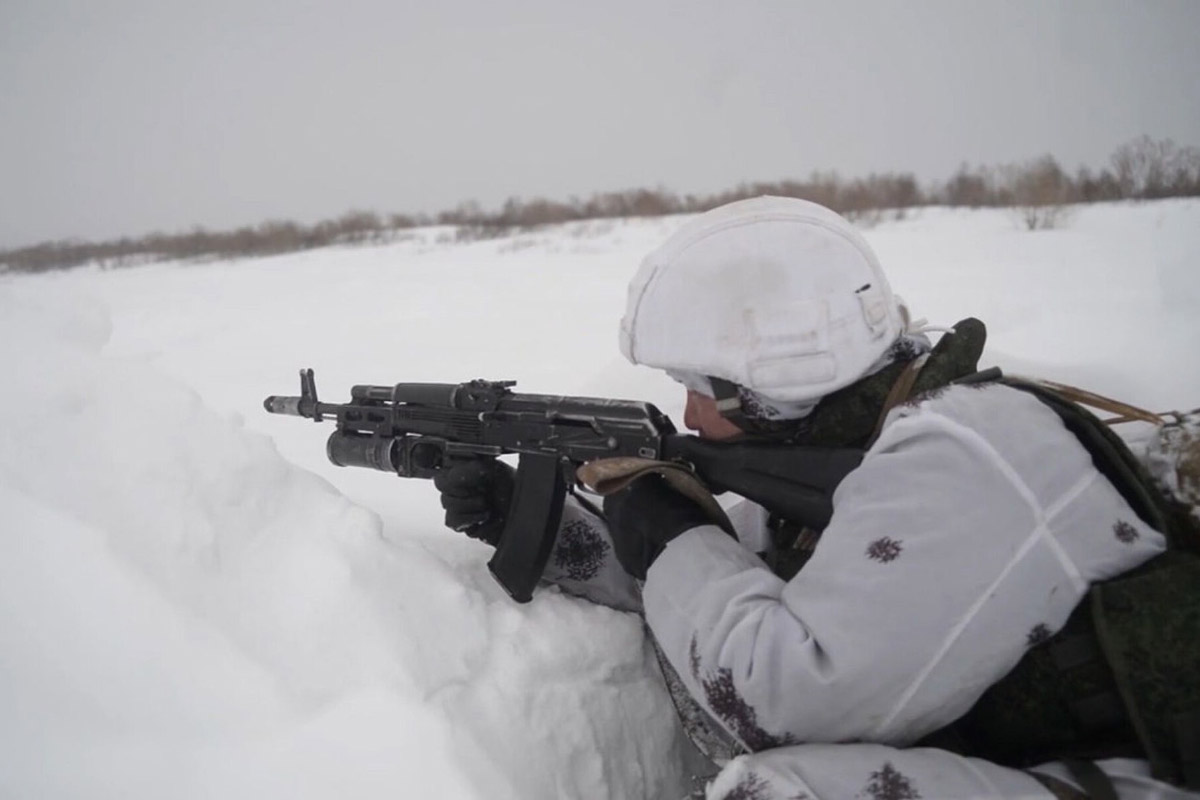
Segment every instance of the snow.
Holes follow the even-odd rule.
[[[548,590],[523,607],[511,603],[486,571],[487,548],[444,529],[433,486],[328,464],[322,445],[330,427],[264,413],[263,396],[298,392],[297,369],[313,366],[323,400],[345,401],[351,384],[517,378],[521,391],[647,399],[681,422],[682,392],[663,375],[626,364],[616,352],[616,328],[636,263],[685,217],[574,224],[487,242],[456,244],[447,229],[426,229],[386,246],[321,250],[260,259],[0,277],[0,590],[0,797],[240,797],[647,798],[682,794],[682,739],[638,619]],[[944,325],[971,314],[990,324],[986,363],[1079,385],[1157,410],[1200,406],[1200,201],[1082,206],[1063,230],[1024,232],[1004,210],[926,209],[864,231],[915,314]]]

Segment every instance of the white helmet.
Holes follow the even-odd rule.
[[[825,207],[799,199],[765,196],[719,206],[684,226],[644,259],[629,287],[627,306],[620,330],[620,350],[630,361],[678,373],[716,377],[749,389],[765,397],[789,403],[811,402],[864,376],[906,328],[907,311],[891,289],[871,248],[845,219]]]

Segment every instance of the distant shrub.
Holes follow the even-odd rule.
[[[983,167],[972,169],[964,162],[936,196],[941,204],[951,206],[965,206],[975,208],[998,205],[998,196],[995,184],[994,170]]]
[[[336,218],[307,225],[285,220],[269,220],[254,226],[216,233],[199,227],[177,234],[152,233],[137,239],[126,238],[104,242],[61,240],[0,252],[0,272],[38,272],[93,263],[107,269],[164,260],[195,260],[260,256],[335,245],[361,245],[399,239],[402,231],[435,223],[455,228],[439,236],[439,242],[467,242],[491,239],[548,225],[594,220],[700,212],[734,201],[766,194],[812,200],[843,214],[861,226],[870,226],[888,218],[903,219],[909,209],[931,204],[972,207],[1013,207],[1022,225],[1031,230],[1062,225],[1072,203],[1200,195],[1200,147],[1180,147],[1169,139],[1156,140],[1144,135],[1115,149],[1108,167],[1094,173],[1083,167],[1071,178],[1050,155],[1022,164],[994,167],[962,165],[945,184],[923,188],[912,173],[872,174],[864,178],[844,179],[835,172],[812,172],[807,179],[744,183],[716,194],[679,196],[663,188],[636,188],[596,193],[585,199],[509,198],[497,212],[485,211],[475,200],[431,216],[394,213],[384,218],[372,211],[351,210]]]
[[[1047,155],[1021,165],[1014,165],[1006,169],[1008,191],[1011,196],[1014,211],[1028,230],[1046,229],[1059,227],[1066,220],[1068,205],[1074,198],[1075,188],[1073,183],[1052,156]]]
[[[1200,148],[1178,146],[1171,139],[1154,140],[1144,135],[1117,148],[1111,159],[1115,179],[1124,198],[1151,199],[1176,196],[1195,196],[1200,193]]]
[[[1074,180],[1077,201],[1085,203],[1121,200],[1123,196],[1119,183],[1111,171],[1104,169],[1095,174],[1085,167],[1080,167]]]

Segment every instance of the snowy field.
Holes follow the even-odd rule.
[[[489,242],[455,244],[447,229],[426,229],[385,247],[328,249],[270,258],[0,278],[0,798],[135,798],[670,798],[681,792],[680,735],[637,619],[546,590],[524,607],[511,603],[486,571],[487,548],[444,529],[432,485],[328,465],[323,446],[331,425],[266,415],[263,396],[298,392],[297,369],[313,366],[323,400],[345,402],[351,384],[516,378],[519,391],[650,399],[680,423],[683,391],[651,370],[626,365],[615,347],[626,285],[642,255],[685,220],[678,218],[578,224]],[[1073,383],[1159,411],[1200,406],[1200,201],[1080,207],[1063,230],[1025,233],[1006,211],[928,209],[865,231],[900,292],[918,316],[942,325],[975,315],[990,325],[985,364]]]

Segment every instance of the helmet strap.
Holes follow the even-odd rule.
[[[721,416],[733,423],[743,430],[749,431],[754,429],[753,421],[743,413],[740,393],[737,384],[724,379],[712,376],[707,376],[713,391],[717,409]]]

